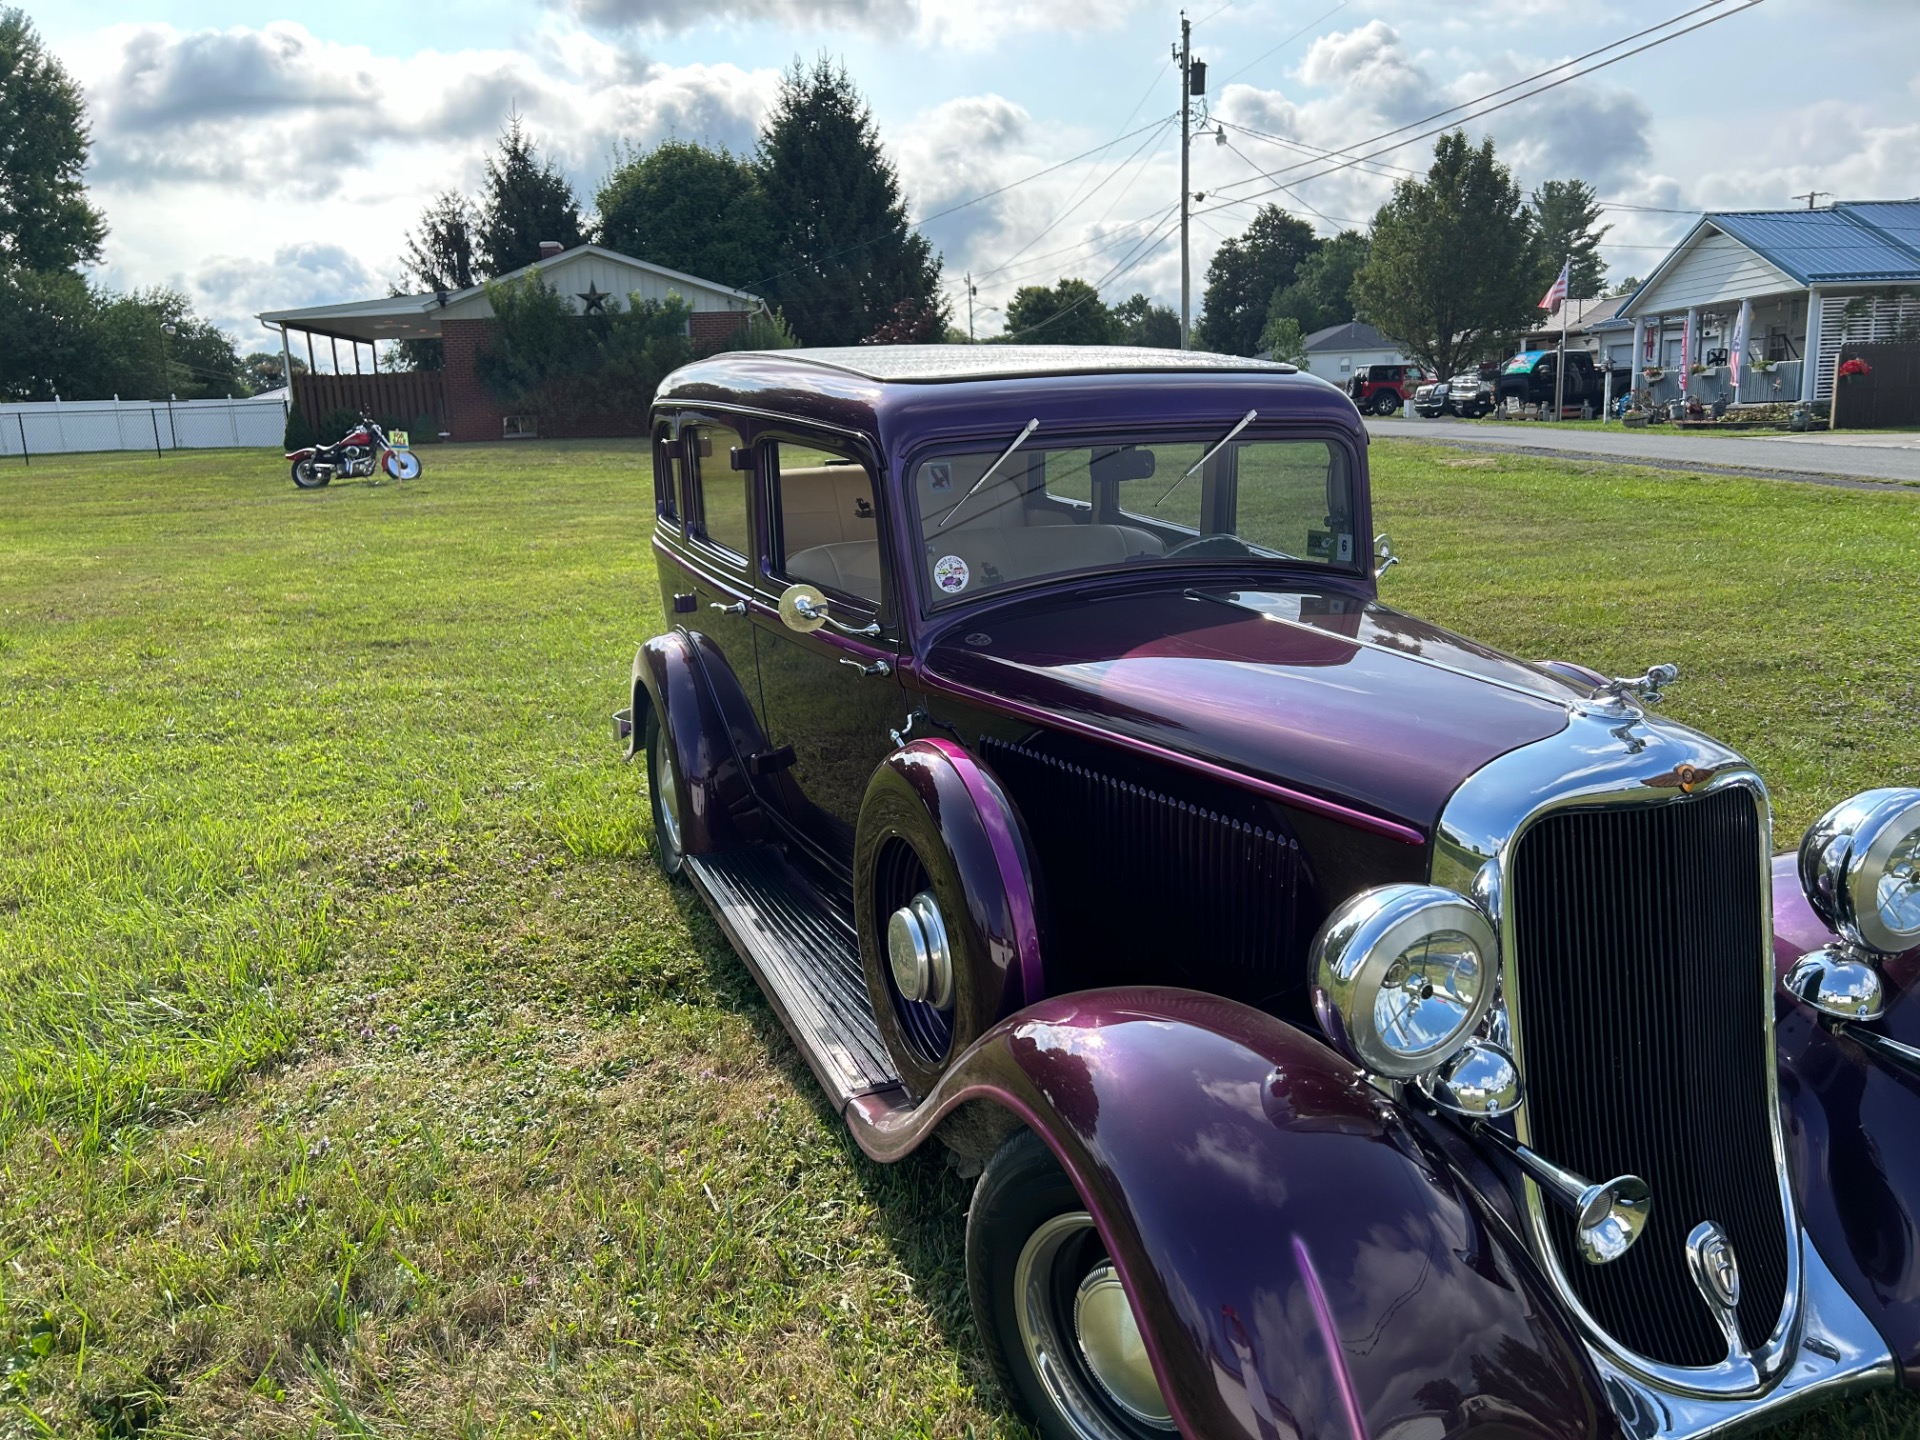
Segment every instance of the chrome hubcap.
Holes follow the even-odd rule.
[[[937,901],[931,891],[922,890],[888,919],[886,938],[889,966],[896,988],[905,1000],[929,1003],[937,1009],[946,1009],[953,1001],[953,964],[947,932]]]
[[[1156,1430],[1172,1431],[1172,1421],[1147,1356],[1144,1342],[1114,1265],[1103,1256],[1075,1282],[1061,1268],[1082,1265],[1094,1228],[1089,1212],[1075,1210],[1049,1219],[1028,1238],[1014,1270],[1015,1308],[1026,1356],[1058,1413],[1083,1440],[1116,1440],[1132,1431],[1118,1416]]]
[[[677,779],[673,764],[671,743],[663,730],[659,736],[657,748],[656,781],[658,788],[659,815],[662,838],[671,852],[677,855],[681,850],[681,825]]]

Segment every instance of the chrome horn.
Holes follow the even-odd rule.
[[[1547,1160],[1498,1128],[1482,1122],[1473,1125],[1473,1133],[1494,1143],[1539,1184],[1541,1190],[1574,1215],[1576,1248],[1585,1262],[1599,1266],[1619,1258],[1635,1243],[1646,1227],[1651,1211],[1651,1191],[1645,1181],[1629,1173],[1597,1185]]]

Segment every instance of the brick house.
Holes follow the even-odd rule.
[[[455,441],[498,440],[537,431],[537,418],[506,415],[479,377],[476,362],[488,347],[495,322],[483,285],[458,291],[401,296],[260,314],[257,319],[278,333],[289,372],[296,331],[303,336],[310,373],[294,377],[293,404],[312,420],[343,407],[409,418],[431,413],[443,434]],[[616,299],[664,300],[674,294],[692,307],[688,332],[697,350],[704,350],[745,329],[752,315],[766,309],[760,297],[591,244],[566,249],[547,241],[537,268],[579,314]],[[379,372],[377,342],[440,338],[445,352],[445,368],[437,372]],[[645,434],[646,416],[571,417],[562,433],[570,435]],[[350,344],[352,373],[342,371],[338,342]],[[362,372],[360,346],[374,356],[371,370]],[[320,374],[319,354],[331,356],[331,371]],[[499,278],[506,281],[524,275],[531,265]],[[315,351],[315,336],[326,342],[326,350]]]

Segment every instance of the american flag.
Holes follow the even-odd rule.
[[[1570,275],[1570,258],[1537,308],[1551,312],[1555,311],[1568,295]]]

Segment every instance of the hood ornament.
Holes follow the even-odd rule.
[[[1739,1331],[1738,1313],[1741,1285],[1737,1258],[1731,1241],[1721,1224],[1709,1220],[1700,1222],[1689,1234],[1686,1244],[1688,1266],[1696,1287],[1712,1312],[1728,1344],[1730,1355],[1744,1354],[1746,1348]]]
[[[1585,713],[1613,717],[1639,717],[1647,706],[1659,705],[1665,698],[1664,687],[1676,681],[1679,675],[1678,667],[1670,663],[1652,665],[1643,675],[1632,677],[1616,677],[1597,686],[1579,707]]]

